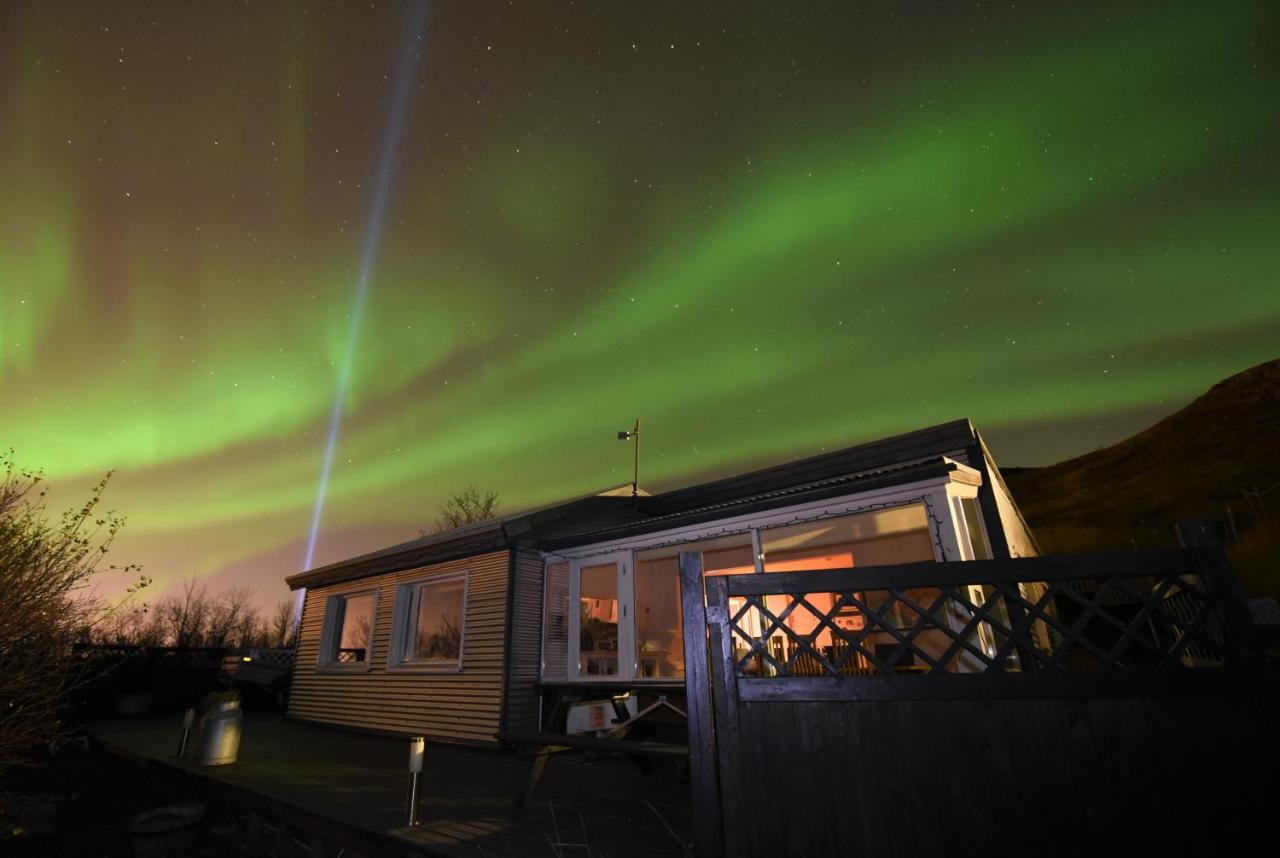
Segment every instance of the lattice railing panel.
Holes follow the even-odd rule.
[[[1223,621],[1200,573],[1177,572],[1023,582],[1002,580],[979,583],[823,589],[820,583],[802,591],[767,592],[768,574],[754,588],[766,592],[729,593],[727,616],[737,674],[744,676],[858,676],[862,675],[1005,672],[1023,670],[1081,672],[1133,669],[1176,669],[1223,665],[1229,651]],[[786,577],[822,582],[822,571]]]

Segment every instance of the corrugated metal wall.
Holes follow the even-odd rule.
[[[503,657],[509,552],[500,551],[405,571],[307,590],[288,713],[293,718],[360,728],[475,742],[496,742],[503,694]],[[470,571],[461,672],[426,673],[387,668],[396,585],[460,570]],[[371,663],[366,671],[327,671],[316,667],[327,596],[365,591],[378,590]]]
[[[510,642],[508,683],[505,697],[507,709],[504,729],[527,731],[537,730],[539,725],[538,697],[535,685],[539,679],[543,580],[543,562],[541,553],[522,549],[518,551],[516,557]]]

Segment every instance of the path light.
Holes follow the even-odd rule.
[[[419,792],[420,780],[423,770],[425,751],[425,737],[417,736],[410,739],[409,752],[409,766],[410,780],[408,804],[408,826],[418,826]]]
[[[194,725],[195,715],[195,711],[192,707],[185,710],[183,718],[183,727],[177,754],[179,759],[184,757],[188,743],[191,730]]]

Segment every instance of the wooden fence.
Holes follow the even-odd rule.
[[[1250,637],[1252,624],[1219,548],[1200,548],[703,578],[699,554],[681,555],[690,726],[691,784],[699,855],[757,856],[1051,854],[1118,848],[1163,849],[1174,854],[1244,841],[1274,783],[1275,752],[1260,702],[1261,667]]]

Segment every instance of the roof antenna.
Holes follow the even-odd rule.
[[[618,431],[617,436],[618,440],[635,440],[634,459],[634,465],[632,487],[632,498],[638,498],[638,483],[639,449],[640,419],[636,418],[633,429],[629,431]]]

